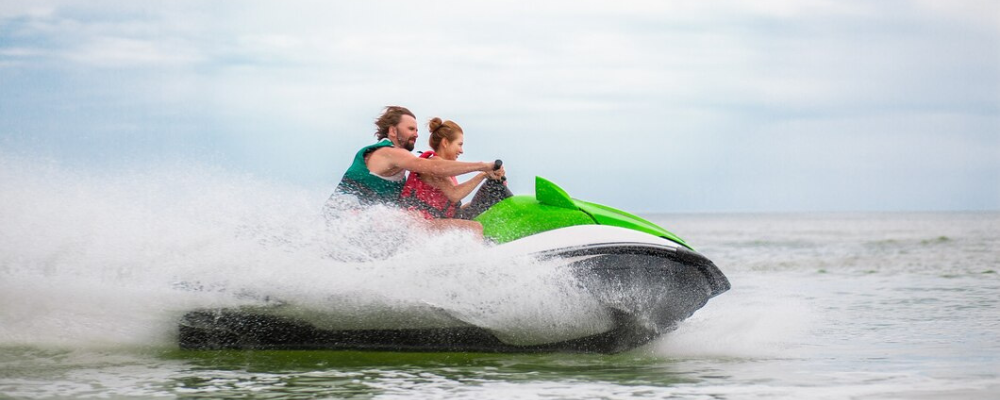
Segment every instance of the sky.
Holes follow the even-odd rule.
[[[207,165],[318,190],[333,189],[358,148],[373,142],[374,120],[386,104],[410,107],[421,123],[418,149],[426,148],[426,121],[435,116],[456,121],[466,130],[464,161],[504,159],[514,193],[531,193],[535,175],[555,181],[574,197],[638,212],[1000,211],[1000,2],[992,0],[914,1],[817,0],[703,1],[290,1],[6,1],[0,2],[0,156],[52,160],[78,169],[104,171],[181,161]]]

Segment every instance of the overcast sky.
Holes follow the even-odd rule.
[[[531,192],[535,174],[554,180],[575,197],[640,212],[1000,210],[1000,2],[992,0],[906,1],[831,0],[699,1],[373,1],[340,3],[327,1],[6,1],[0,2],[0,156],[50,158],[71,166],[98,170],[174,160],[202,163],[319,190],[333,187],[359,147],[374,141],[372,121],[386,104],[407,105],[422,123],[435,116],[456,120],[466,130],[466,160],[505,159],[514,192]],[[418,148],[426,148],[427,126],[422,125]]]

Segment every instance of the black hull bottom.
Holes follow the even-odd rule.
[[[467,326],[420,329],[332,330],[319,329],[307,322],[250,309],[199,310],[188,313],[180,320],[179,344],[182,349],[286,349],[290,350],[315,349],[391,351],[526,353],[555,352],[617,353],[641,346],[676,328],[678,324],[706,304],[709,299],[730,289],[729,282],[713,263],[699,254],[682,248],[671,248],[658,246],[618,244],[569,249],[538,255],[544,258],[563,258],[584,290],[603,305],[612,318],[612,328],[608,331],[574,339],[534,345],[514,345],[503,342],[486,329],[471,325]]]
[[[347,330],[335,331],[318,329],[307,323],[288,318],[269,315],[243,313],[237,310],[202,310],[188,313],[183,317],[180,328],[180,348],[185,349],[216,350],[224,349],[245,350],[351,350],[374,351],[429,352],[535,353],[563,352],[580,353],[616,353],[632,349],[639,343],[648,343],[660,334],[640,327],[620,325],[614,330],[592,336],[542,345],[520,346],[504,343],[487,330],[476,327],[460,327],[425,329],[375,330]]]

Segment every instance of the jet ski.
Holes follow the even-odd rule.
[[[430,303],[414,304],[408,312],[420,318],[405,315],[365,319],[354,316],[303,312],[288,304],[195,310],[182,316],[179,326],[179,344],[182,349],[296,349],[451,352],[539,353],[544,352],[619,353],[644,345],[671,331],[714,297],[728,290],[731,284],[715,265],[676,235],[642,218],[610,207],[571,198],[563,189],[543,178],[536,177],[535,194],[509,197],[495,204],[476,218],[484,226],[484,236],[496,244],[490,251],[509,257],[531,257],[543,267],[568,270],[576,289],[586,297],[588,315],[556,327],[539,329],[531,334],[512,334],[461,312]]]

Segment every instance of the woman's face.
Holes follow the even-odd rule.
[[[459,155],[463,154],[464,134],[462,133],[458,133],[454,141],[450,141],[446,138],[442,139],[441,144],[441,149],[437,152],[439,156],[447,160],[457,160]]]

